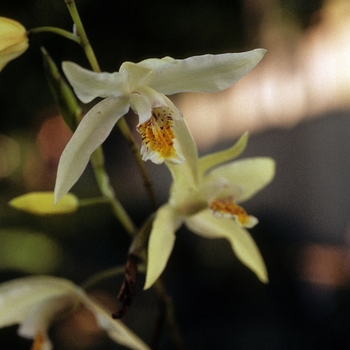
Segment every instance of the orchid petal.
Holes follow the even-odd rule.
[[[230,243],[235,254],[240,261],[255,273],[260,280],[265,283],[268,281],[267,270],[259,250],[256,244],[248,232],[244,229],[238,226],[233,220],[222,218],[217,218],[211,214],[209,210],[205,210],[197,214],[186,218],[185,223],[190,230],[199,235],[206,238],[226,238]]]
[[[151,73],[152,75],[152,69],[151,69],[145,65],[142,65],[137,63],[129,62],[127,61],[122,64],[119,70],[120,73],[128,76],[128,83],[130,91],[132,91],[137,88],[142,86],[146,86],[148,85],[148,81],[150,78]]]
[[[42,342],[41,350],[51,350],[52,346],[47,333],[50,326],[57,317],[63,314],[63,312],[68,310],[78,302],[78,298],[76,294],[71,293],[56,296],[54,297],[48,297],[44,296],[41,300],[31,306],[20,325],[18,331],[18,335],[26,338],[33,339],[39,335],[43,338],[39,341]]]
[[[98,97],[106,97],[111,96],[118,97],[128,94],[126,81],[127,77],[126,73],[108,73],[104,72],[100,73],[85,69],[74,63],[66,61],[62,63],[62,68],[66,76],[78,97],[82,102],[87,103]]]
[[[141,94],[133,93],[132,93],[129,100],[130,106],[133,111],[137,114],[139,118],[139,122],[138,125],[144,123],[151,118],[152,112],[152,108],[151,103],[147,97]]]
[[[177,148],[179,152],[185,159],[183,163],[174,165],[166,163],[173,176],[174,183],[176,183],[176,186],[183,188],[184,186],[183,182],[187,183],[187,184],[192,186],[198,183],[198,153],[196,144],[190,132],[186,122],[182,117],[174,123],[173,129],[176,136]],[[179,112],[180,116],[181,114],[180,110]],[[179,110],[175,107],[177,111]]]
[[[61,156],[57,172],[57,176],[55,190],[55,201],[58,202],[71,188],[82,174],[89,161],[92,152],[98,148],[102,144],[109,134],[118,120],[128,111],[129,106],[128,101],[124,98],[118,98],[110,97],[101,101],[88,112],[82,120],[63,152]]]
[[[148,86],[162,93],[169,95],[181,92],[203,92],[212,93],[221,91],[227,89],[240,79],[259,63],[267,50],[262,49],[256,49],[251,51],[240,53],[231,53],[215,55],[209,55],[195,56],[180,60],[168,60],[168,62],[160,61],[159,67],[154,69],[153,73],[149,82]],[[151,61],[153,65],[156,66],[155,61]]]
[[[164,106],[168,106],[170,100],[165,96],[150,88],[143,86],[133,91],[130,95],[130,106],[139,117],[139,121],[138,125],[139,125],[147,121],[151,116],[151,112],[153,108],[158,107]],[[170,108],[177,110],[177,108],[171,103]]]
[[[135,350],[149,350],[149,348],[141,339],[125,326],[121,321],[113,320],[109,312],[90,297],[79,287],[67,280],[61,278],[45,276],[31,276],[6,282],[0,285],[0,327],[8,326],[19,323],[20,325],[18,332],[21,337],[34,338],[39,335],[43,338],[40,341],[41,349],[48,350],[52,348],[51,343],[47,336],[47,331],[56,317],[60,317],[63,313],[76,304],[82,303],[93,313],[100,328],[106,331],[112,340],[129,348]]]
[[[275,173],[275,163],[273,159],[265,157],[257,157],[255,158],[249,158],[235,161],[231,163],[220,166],[210,171],[206,177],[205,175],[205,183],[216,181],[223,178],[229,182],[242,187],[243,191],[241,197],[236,202],[242,202],[250,198],[272,181]]]
[[[0,307],[1,311],[0,316],[0,327],[4,327],[19,323],[21,323],[25,318],[32,306],[38,304],[44,299],[56,298],[65,294],[69,294],[74,292],[75,286],[74,284],[64,279],[52,277],[43,276],[35,277],[28,277],[10,281],[0,284]]]
[[[165,204],[158,209],[155,220],[154,220],[150,236],[148,246],[147,271],[144,289],[147,289],[153,285],[159,277],[165,268],[173,248],[175,241],[175,231],[179,228],[182,223],[183,218],[171,205]]]
[[[199,170],[199,174],[203,174],[207,171],[214,167],[219,165],[225,162],[232,160],[237,157],[245,150],[248,140],[248,134],[246,131],[233,146],[228,149],[203,156],[199,159],[198,164]]]
[[[93,313],[100,328],[106,331],[107,335],[114,341],[119,344],[123,345],[131,349],[136,350],[149,350],[150,348],[135,334],[119,320],[113,319],[108,311],[96,301],[91,298],[87,296],[82,289],[80,292],[80,299],[83,304]]]
[[[161,69],[170,63],[174,63],[179,60],[177,60],[171,57],[167,56],[160,59],[156,58],[149,58],[144,60],[137,63],[137,66],[146,68],[152,71],[156,71]]]

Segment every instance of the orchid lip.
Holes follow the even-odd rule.
[[[174,122],[173,114],[175,114],[168,106],[163,106],[159,107],[152,108],[152,114],[149,120],[137,126],[137,129],[141,136],[142,141],[141,154],[143,160],[151,160],[157,164],[162,163],[165,159],[173,164],[178,164],[184,161],[183,156],[177,152],[175,142],[176,136],[173,128]]]

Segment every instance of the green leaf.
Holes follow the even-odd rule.
[[[81,118],[82,111],[79,105],[73,92],[69,86],[65,81],[61,75],[56,65],[47,52],[44,48],[41,48],[43,56],[44,64],[45,71],[51,91],[54,97],[57,104],[62,117],[69,128],[74,132],[78,125]]]

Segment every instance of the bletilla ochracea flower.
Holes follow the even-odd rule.
[[[182,128],[183,137],[188,139],[183,149],[185,158],[184,162],[178,165],[166,164],[171,172],[173,179],[169,200],[158,209],[151,231],[148,246],[148,257],[145,289],[150,287],[158,278],[164,270],[174,245],[176,230],[184,223],[190,230],[199,235],[208,238],[226,238],[229,242],[238,259],[255,273],[261,281],[267,282],[268,278],[265,265],[257,246],[248,232],[245,228],[251,228],[258,222],[257,218],[248,214],[238,203],[247,200],[268,184],[274,178],[275,166],[273,159],[263,157],[249,158],[226,163],[239,155],[245,148],[247,141],[247,134],[243,135],[234,146],[226,150],[198,158],[196,146],[186,128]]]
[[[26,33],[26,29],[18,22],[14,20],[4,17],[0,17],[0,71],[5,67],[7,63],[16,58],[26,51],[28,47],[28,38]]]
[[[63,317],[68,317],[71,310],[82,304],[92,312],[99,327],[104,330],[113,341],[131,349],[138,350],[149,350],[148,346],[119,320],[114,320],[108,311],[96,301],[90,297],[80,288],[68,280],[61,278],[45,276],[31,276],[10,281],[0,284],[0,327],[4,327],[12,325],[19,324],[18,333],[20,336],[34,340],[34,344],[32,348],[38,350],[48,350],[52,349],[52,344],[48,337],[48,331],[51,325]]]
[[[144,160],[150,160],[158,164],[164,161],[174,164],[179,164],[184,160],[184,156],[179,150],[179,145],[182,141],[178,130],[183,122],[182,114],[166,96],[181,92],[202,92],[213,93],[227,89],[252,69],[261,59],[265,53],[265,49],[258,49],[247,52],[196,56],[181,60],[165,57],[161,59],[148,59],[138,63],[126,62],[121,65],[119,72],[111,73],[96,73],[85,69],[71,62],[63,62],[63,70],[78,97],[82,102],[87,103],[98,97],[104,98],[85,115],[62,154],[59,164],[55,190],[56,202],[70,190],[84,170],[93,151],[104,142],[118,120],[127,113],[130,107],[139,117],[137,128],[142,138],[141,153]]]

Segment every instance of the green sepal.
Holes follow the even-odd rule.
[[[225,150],[213,153],[200,157],[198,163],[198,169],[200,176],[211,169],[228,161],[230,161],[237,157],[245,150],[248,140],[248,132],[245,132],[233,146]]]

